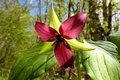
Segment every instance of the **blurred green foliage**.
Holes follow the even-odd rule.
[[[1,76],[4,76],[5,78],[5,75],[1,73],[5,72],[5,73],[9,72],[9,70],[11,66],[11,65],[15,59],[15,55],[16,57],[18,53],[19,52],[25,49],[26,48],[30,47],[32,45],[35,38],[33,37],[35,36],[34,32],[30,30],[31,28],[30,23],[32,22],[33,18],[30,16],[29,11],[28,9],[23,9],[22,6],[21,6],[17,3],[15,3],[19,5],[9,4],[7,3],[3,5],[2,6],[0,10],[0,72]],[[0,80],[4,80],[2,79],[0,78]],[[7,74],[6,75],[7,77]]]
[[[119,57],[120,59],[120,31],[116,31],[118,32],[111,33],[108,39],[108,40],[112,42],[118,47],[118,51]]]

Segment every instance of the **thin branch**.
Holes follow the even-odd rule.
[[[71,0],[69,0],[68,7],[68,18],[69,18],[71,14],[71,10],[72,4]]]
[[[41,0],[39,0],[38,6],[39,10],[39,19],[41,22]]]

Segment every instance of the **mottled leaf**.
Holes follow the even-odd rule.
[[[107,41],[87,41],[90,42],[92,44],[93,44],[104,49],[113,55],[117,56],[118,54],[117,49],[118,49],[116,45],[111,42]]]
[[[88,46],[96,49],[89,51],[85,51],[84,50],[83,55],[82,57],[84,61],[83,64],[86,69],[87,73],[88,73],[92,80],[120,80],[120,65],[117,59],[110,53],[112,50],[107,50],[109,49],[108,43],[104,43],[103,45],[101,44],[103,46],[107,46],[105,47],[104,48],[93,44],[91,44],[87,42],[85,42],[85,45],[89,45]],[[108,49],[106,49],[107,47]]]

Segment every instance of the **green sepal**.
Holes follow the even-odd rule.
[[[59,32],[59,28],[61,24],[54,10],[53,5],[54,4],[51,4],[50,13],[50,21],[49,25],[53,28]]]
[[[55,42],[45,42],[43,46],[41,47],[40,54],[44,53],[48,53],[49,51],[53,50],[53,43]]]
[[[72,48],[73,50],[78,51],[78,50],[85,51],[93,50],[95,48],[91,48],[86,45],[85,44],[80,42],[75,39],[70,39],[72,40],[66,40]]]
[[[59,28],[61,24],[55,12],[53,7],[53,3],[51,4],[50,13],[50,24],[49,22],[50,27],[54,28],[55,30],[59,32]],[[52,46],[54,42],[45,42],[41,49],[40,54],[49,52],[50,51],[53,49],[53,46]]]

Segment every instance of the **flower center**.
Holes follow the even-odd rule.
[[[59,42],[63,42],[64,40],[64,39],[61,35],[57,35],[56,37],[56,41]]]

